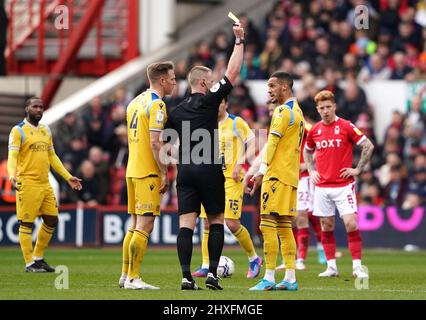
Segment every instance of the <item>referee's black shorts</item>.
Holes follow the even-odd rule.
[[[201,210],[201,203],[204,207],[207,215],[214,215],[224,213],[225,207],[225,190],[224,186],[225,180],[221,166],[215,165],[182,165],[178,167],[177,184],[178,206],[178,211],[179,215],[195,212],[199,214]]]

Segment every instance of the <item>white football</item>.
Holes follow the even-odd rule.
[[[217,275],[222,278],[230,277],[235,271],[235,265],[233,261],[228,257],[224,256],[221,256],[217,270]]]

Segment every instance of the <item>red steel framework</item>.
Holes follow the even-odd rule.
[[[8,46],[6,55],[9,74],[48,76],[48,81],[43,94],[48,106],[62,78],[66,75],[74,75],[101,76],[115,69],[134,58],[139,56],[139,0],[117,0],[113,1],[103,0],[9,0],[9,19]],[[55,22],[59,15],[64,13],[60,8],[67,8],[68,28],[56,28]],[[83,46],[94,48],[92,57],[79,58],[78,53]],[[109,56],[105,54],[103,49],[108,46],[114,46],[119,48],[119,56]],[[115,31],[116,37],[105,37],[102,31]],[[46,47],[54,49],[57,55],[46,56]],[[118,18],[113,21],[105,21],[102,16],[107,14]],[[32,49],[32,54],[26,56],[18,51]]]

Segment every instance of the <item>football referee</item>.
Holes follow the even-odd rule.
[[[234,24],[233,32],[236,38],[235,45],[224,77],[216,85],[211,69],[201,66],[194,67],[189,73],[188,78],[191,94],[172,111],[169,116],[164,137],[169,142],[174,139],[168,134],[173,131],[180,141],[179,150],[177,185],[179,221],[180,228],[177,240],[177,250],[183,276],[181,290],[199,290],[192,277],[190,268],[193,248],[193,233],[202,203],[205,208],[210,227],[208,246],[210,264],[206,284],[209,289],[218,290],[223,289],[218,280],[216,272],[224,242],[224,218],[225,196],[224,184],[225,180],[219,155],[218,136],[218,112],[221,101],[230,93],[239,75],[243,61],[244,45],[244,29],[238,24]]]

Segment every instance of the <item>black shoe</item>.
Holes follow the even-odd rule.
[[[214,277],[212,273],[209,273],[207,276],[206,282],[205,283],[207,288],[208,288],[212,290],[223,290],[223,288],[220,284],[219,282],[220,278],[218,277]]]
[[[194,280],[190,281],[183,277],[181,285],[181,290],[202,290],[202,288],[198,287]]]
[[[46,270],[36,263],[34,262],[32,265],[28,266],[25,268],[25,272],[36,273],[46,272]]]
[[[47,272],[55,272],[55,268],[52,267],[48,265],[46,261],[43,259],[41,260],[37,260],[36,259],[35,264],[39,266],[39,268],[41,268],[45,270]]]

